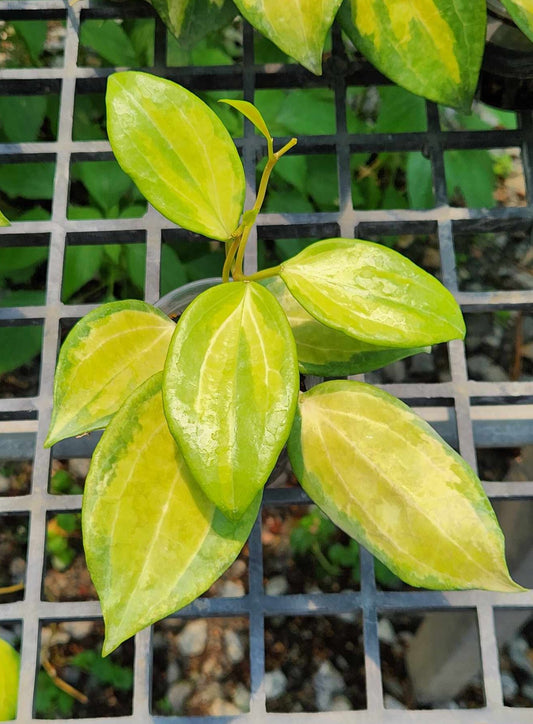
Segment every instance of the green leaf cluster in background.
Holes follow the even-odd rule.
[[[465,462],[401,402],[366,384],[344,381],[324,383],[303,394],[299,392],[299,368],[353,374],[423,350],[426,346],[464,337],[465,327],[459,305],[439,281],[393,250],[368,241],[338,238],[319,240],[277,266],[248,275],[244,273],[244,253],[249,235],[265,200],[270,175],[282,156],[297,143],[294,137],[276,152],[268,123],[258,110],[244,101],[228,100],[266,137],[268,154],[253,207],[244,209],[244,175],[240,159],[218,117],[204,103],[179,86],[144,73],[132,72],[111,75],[107,95],[108,123],[113,151],[153,205],[168,213],[189,231],[201,232],[224,243],[223,282],[199,294],[174,324],[155,308],[132,300],[104,305],[77,323],[60,351],[54,394],[54,410],[47,445],[96,428],[106,428],[95,452],[85,486],[82,515],[83,538],[88,566],[100,599],[106,624],[104,656],[141,628],[185,605],[206,590],[238,555],[258,514],[262,490],[286,441],[295,474],[308,494],[334,523],[380,558],[389,572],[413,584],[437,589],[478,587],[504,591],[522,591],[509,577],[503,554],[503,538],[479,480]],[[353,565],[354,544],[328,551],[331,568]]]

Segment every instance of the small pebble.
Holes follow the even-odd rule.
[[[227,597],[236,598],[244,596],[245,592],[243,584],[239,581],[229,581],[225,581],[222,587],[220,596]]]
[[[172,685],[168,691],[167,698],[170,705],[175,713],[181,713],[184,703],[191,693],[193,689],[193,685],[187,681],[181,681]]]
[[[177,638],[177,643],[180,653],[185,656],[196,656],[202,654],[205,649],[207,641],[207,621],[203,619],[198,619],[187,624]]]
[[[521,689],[521,693],[524,697],[528,699],[533,703],[533,684],[531,683],[526,683],[522,685]]]
[[[332,698],[334,694],[341,693],[345,687],[345,683],[343,678],[339,671],[328,661],[323,661],[313,677],[313,685],[315,692],[315,699],[317,707],[320,711],[326,711],[330,710]]]
[[[509,701],[515,698],[519,691],[519,686],[514,677],[508,672],[501,672],[501,679],[503,694],[504,699]]]
[[[90,621],[71,621],[62,623],[62,630],[70,636],[70,638],[76,641],[82,640],[91,634],[94,628],[94,622]]]
[[[231,702],[226,701],[221,699],[216,699],[209,708],[209,714],[213,716],[230,716],[239,715],[241,712],[241,710]]]
[[[5,494],[9,491],[10,487],[10,479],[4,475],[0,474],[0,494]]]
[[[288,590],[288,583],[286,577],[282,575],[278,575],[273,577],[266,582],[265,591],[266,595],[273,596],[278,596],[286,594]]]
[[[85,479],[88,473],[90,465],[91,460],[86,458],[73,458],[68,461],[68,466],[69,470],[73,475],[82,479]]]
[[[389,645],[393,645],[396,641],[397,637],[396,633],[389,619],[385,618],[381,618],[378,623],[378,637],[381,642]]]
[[[348,711],[353,709],[352,705],[350,701],[347,697],[343,696],[335,696],[331,701],[331,709],[329,710],[336,711]]]
[[[267,700],[276,698],[282,695],[286,691],[287,683],[287,678],[281,669],[277,669],[273,671],[266,672],[264,676],[264,685],[266,698]]]
[[[18,557],[13,559],[10,565],[10,574],[13,579],[17,582],[23,580],[26,569],[26,562],[24,558]]]
[[[228,630],[224,632],[224,640],[227,655],[232,664],[238,664],[244,659],[245,653],[243,645],[240,638],[236,632],[232,630]]]
[[[386,709],[390,709],[403,710],[407,708],[399,701],[390,695],[385,693],[384,700],[384,705]]]
[[[240,682],[236,687],[233,697],[233,702],[238,708],[241,712],[245,712],[249,711],[250,701],[250,693],[248,689]]]
[[[172,661],[167,665],[166,677],[167,683],[169,686],[175,683],[181,679],[181,671],[179,666],[176,661]]]
[[[530,648],[528,643],[523,637],[518,637],[511,641],[508,647],[509,656],[513,664],[526,673],[533,679],[533,665],[529,658],[530,652]]]

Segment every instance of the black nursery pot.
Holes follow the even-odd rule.
[[[480,101],[507,110],[533,110],[533,44],[517,27],[499,0],[487,0],[488,19],[486,44],[478,90]]]

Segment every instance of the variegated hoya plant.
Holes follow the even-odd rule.
[[[343,379],[330,380],[300,394],[299,373],[341,377],[366,372],[466,333],[461,312],[452,295],[436,279],[393,250],[367,241],[336,238],[316,242],[280,266],[245,275],[242,267],[246,243],[265,196],[269,176],[278,160],[297,142],[293,139],[278,151],[258,110],[245,101],[229,101],[266,137],[268,156],[254,206],[244,212],[245,174],[235,145],[217,115],[192,93],[170,81],[139,72],[117,72],[109,78],[107,94],[108,132],[117,160],[154,207],[181,227],[225,243],[226,254],[221,283],[198,295],[175,323],[156,308],[140,301],[111,302],[92,311],[73,328],[60,351],[54,390],[54,406],[47,444],[105,427],[93,457],[83,497],[83,536],[88,566],[101,601],[106,626],[105,655],[140,629],[186,605],[207,589],[235,559],[247,539],[259,510],[263,487],[285,444],[296,476],[309,496],[341,528],[365,546],[401,578],[412,585],[438,589],[479,588],[512,592],[523,590],[508,576],[502,532],[480,482],[467,463],[403,403],[369,384]]]
[[[469,109],[475,92],[484,51],[487,22],[487,0],[230,0],[148,0],[181,43],[194,42],[199,32],[207,32],[228,23],[239,13],[279,48],[315,74],[322,73],[322,57],[327,34],[336,16],[348,37],[376,68],[396,83],[414,93],[445,105]],[[533,0],[491,0],[503,13],[507,13],[527,37],[533,41]]]

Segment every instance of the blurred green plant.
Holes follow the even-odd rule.
[[[300,518],[291,532],[290,543],[295,558],[312,558],[317,565],[314,570],[319,581],[328,576],[339,576],[344,569],[348,569],[352,582],[360,583],[360,569],[359,544],[351,538],[342,543],[339,539],[340,531],[320,509],[314,507],[310,512]],[[396,576],[380,561],[375,558],[374,565],[376,579],[383,587],[395,589],[403,585],[400,579]]]
[[[62,513],[56,515],[50,519],[47,525],[46,548],[46,552],[50,559],[51,564],[54,569],[58,571],[64,571],[71,565],[78,552],[74,544],[74,540],[81,541],[81,515],[78,513]]]

